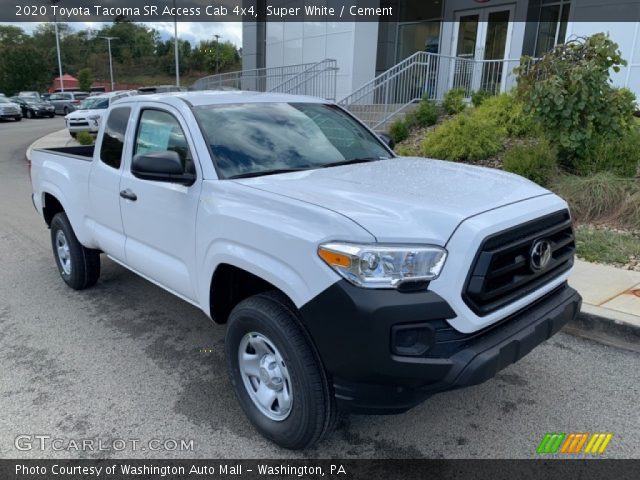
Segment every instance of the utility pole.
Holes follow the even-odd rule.
[[[220,57],[219,42],[219,38],[221,38],[221,35],[215,34],[214,36],[216,40],[216,74],[220,73],[219,72],[219,61]]]
[[[118,39],[120,37],[113,37],[102,36],[98,37],[107,40],[108,44],[109,61],[110,71],[111,87],[111,91],[114,91],[115,89],[113,70],[112,59],[111,45],[111,41],[114,40]]]
[[[59,75],[60,88],[63,93],[64,91],[64,86],[62,65],[61,58],[61,53],[59,37],[59,32],[57,22],[57,12],[54,17],[54,22],[56,42],[57,56]],[[60,0],[50,0],[50,4],[54,5],[60,2]]]
[[[180,86],[179,58],[178,32],[177,25],[177,14],[174,17],[174,55],[175,59],[176,81],[176,86]],[[174,13],[176,13],[176,0],[173,0]]]

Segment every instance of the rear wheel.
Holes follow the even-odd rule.
[[[77,133],[75,132],[70,132],[70,134],[73,138],[77,138]]]
[[[249,419],[262,435],[284,448],[299,449],[310,447],[322,439],[335,426],[336,410],[335,401],[325,372],[298,320],[294,311],[285,304],[276,291],[251,297],[241,302],[233,309],[228,322],[225,343],[228,372],[239,403]]]
[[[69,108],[68,107],[64,107],[64,108],[63,112],[65,116],[69,114],[70,112]]]
[[[34,116],[32,111],[31,110],[27,110],[26,112],[26,116],[28,119],[32,119],[33,117]]]
[[[51,118],[54,118],[55,114],[53,113],[52,113],[48,115],[50,119]]]
[[[64,281],[73,289],[82,290],[95,284],[100,276],[100,257],[98,251],[85,248],[80,244],[65,213],[61,212],[55,215],[51,222],[51,239],[54,256],[59,272]]]
[[[20,122],[22,120],[22,116],[17,116],[16,118],[15,116],[15,121],[18,122]]]

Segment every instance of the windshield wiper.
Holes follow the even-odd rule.
[[[368,157],[364,158],[358,158],[341,161],[329,163],[321,166],[321,168],[326,168],[338,166],[350,165],[354,164],[365,163],[381,160],[387,160],[391,157]]]
[[[226,178],[230,179],[239,179],[278,174],[285,173],[295,172],[308,170],[311,167],[302,167],[304,168],[299,168],[279,169],[259,171],[242,173],[243,174],[237,174]]]

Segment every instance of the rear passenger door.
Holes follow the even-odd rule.
[[[125,262],[125,235],[120,210],[120,185],[125,156],[128,146],[124,143],[132,110],[131,106],[123,106],[111,109],[107,116],[103,135],[96,144],[97,156],[93,162],[88,186],[89,190],[88,194],[90,218],[88,224],[103,251],[120,262]]]
[[[120,189],[126,194],[121,200],[121,211],[126,240],[126,251],[127,265],[143,275],[188,300],[195,302],[197,287],[195,283],[195,244],[196,218],[200,194],[202,174],[186,124],[178,111],[168,106],[162,108],[142,106],[139,111],[131,153],[128,157],[127,167],[123,173]],[[191,186],[138,178],[131,171],[131,158],[138,154],[151,154],[167,150],[174,151],[179,154],[185,173],[197,174],[197,181]]]

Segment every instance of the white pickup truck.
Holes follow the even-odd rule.
[[[386,143],[348,113],[332,103],[308,97],[244,92],[201,92],[128,97],[109,108],[94,147],[34,150],[32,157],[33,202],[50,229],[55,262],[64,281],[75,290],[89,287],[99,280],[101,254],[200,308],[218,324],[226,324],[225,347],[229,376],[241,407],[260,432],[277,444],[292,449],[310,447],[332,429],[338,412],[391,413],[406,411],[434,393],[485,382],[554,334],[580,311],[581,298],[566,282],[573,265],[575,246],[570,215],[565,201],[527,180],[501,171],[420,158],[397,157]]]

